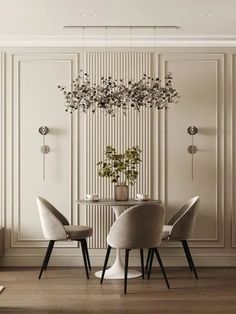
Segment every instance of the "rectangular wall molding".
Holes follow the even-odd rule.
[[[164,120],[162,134],[165,134],[162,141],[163,149],[162,173],[163,179],[162,192],[163,198],[169,210],[173,212],[169,216],[175,211],[175,204],[182,204],[178,201],[180,194],[183,199],[184,194],[186,200],[196,194],[200,196],[200,205],[194,240],[194,245],[204,247],[224,247],[224,171],[225,167],[224,158],[224,54],[194,54],[174,54],[160,55],[160,69],[162,78],[169,72],[173,73],[177,85],[180,80],[180,89],[183,81],[188,77],[188,81],[185,92],[184,88],[179,92],[183,94],[180,101],[176,106],[168,111]],[[196,125],[199,129],[193,140],[198,149],[197,153],[193,156],[193,181],[191,177],[192,167],[192,161],[190,155],[187,151],[187,148],[192,142],[191,136],[187,134],[187,127],[191,125]],[[178,164],[181,164],[184,170],[182,177],[177,174],[182,172]],[[173,182],[172,179],[173,174],[178,179]],[[179,145],[173,145],[175,139]],[[194,75],[188,76],[191,70]],[[177,187],[179,183],[183,186]],[[208,117],[204,116],[208,113]]]
[[[236,115],[235,116],[236,110],[235,111],[236,102],[236,94],[235,90],[236,86],[236,82],[235,78],[236,74],[236,53],[231,54],[231,87],[230,85],[231,91],[231,114],[232,120],[231,119],[232,132],[232,139],[231,143],[232,147],[232,170],[231,174],[232,174],[231,178],[232,190],[232,210],[231,219],[232,217],[231,226],[231,243],[233,248],[235,248],[236,246],[236,219],[235,206],[236,202],[235,189],[235,180],[236,168],[235,170],[236,161],[235,163],[236,153],[235,154],[236,147],[235,143],[236,135],[235,121]]]
[[[12,175],[11,212],[12,217],[11,236],[11,248],[19,248],[46,245],[41,229],[36,203],[36,196],[40,195],[52,202],[51,198],[60,199],[57,193],[61,190],[61,197],[62,203],[58,203],[59,207],[66,208],[65,214],[72,223],[77,221],[77,213],[74,213],[74,202],[72,198],[73,166],[73,126],[71,118],[65,114],[63,106],[63,96],[59,94],[57,86],[61,83],[70,86],[71,82],[77,71],[77,55],[73,54],[13,54],[11,58],[12,78],[11,131],[11,171]],[[43,167],[43,155],[40,150],[43,140],[37,129],[46,124],[49,128],[49,133],[45,138],[45,143],[49,145],[51,151],[45,156],[46,178],[44,182],[42,177]],[[58,109],[57,100],[62,108]],[[61,246],[69,246],[62,243]],[[42,79],[41,75],[46,75]],[[34,164],[37,163],[36,169]]]
[[[5,204],[6,182],[5,159],[6,151],[6,134],[5,130],[6,122],[6,93],[5,89],[6,85],[6,62],[5,53],[0,53],[0,125],[0,179],[0,227],[4,227],[5,225]]]

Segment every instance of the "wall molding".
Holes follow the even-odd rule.
[[[236,72],[235,74],[234,67],[236,64],[236,53],[231,54],[231,87],[230,85],[231,90],[230,94],[231,100],[231,108],[232,112],[231,121],[232,135],[231,146],[232,144],[231,150],[232,148],[231,155],[232,170],[231,183],[231,194],[232,198],[231,202],[232,202],[231,223],[231,247],[234,248],[236,247],[236,231],[235,227],[236,221],[235,207],[236,197],[234,191],[235,193],[235,179],[234,177],[236,172],[235,165],[235,156],[236,158],[235,149],[236,147],[234,142],[236,133],[234,132],[236,131],[235,124],[235,114],[236,112],[234,106],[236,105],[235,102],[236,98],[235,87],[234,87],[236,83],[235,78]]]
[[[87,36],[83,42],[82,36],[39,36],[35,37],[25,36],[0,36],[0,47],[4,48],[5,47],[108,47],[130,47],[130,36],[113,36],[106,40],[105,36]],[[224,35],[220,36],[166,36],[156,34],[155,43],[156,47],[236,47],[236,36]],[[153,36],[133,36],[132,43],[132,47],[153,47],[154,43]]]
[[[217,177],[216,186],[216,233],[214,238],[206,238],[200,239],[194,238],[194,243],[198,246],[211,248],[216,247],[222,248],[225,246],[224,231],[224,216],[225,201],[224,197],[225,181],[225,162],[224,157],[225,141],[224,126],[224,82],[224,54],[207,53],[201,54],[190,53],[172,54],[159,54],[160,62],[160,76],[162,79],[166,76],[167,63],[175,61],[182,62],[212,62],[215,64],[216,94],[216,157],[216,179]],[[163,151],[161,163],[162,167],[162,188],[161,199],[165,204],[168,203],[167,196],[167,152],[166,135],[167,121],[165,112],[164,111],[162,118],[163,119],[161,137],[159,140],[162,146],[162,151]],[[172,247],[172,243],[168,246]]]
[[[5,162],[6,150],[6,121],[6,89],[5,91],[6,83],[6,58],[5,53],[0,53],[0,125],[1,123],[0,130],[0,227],[4,227],[5,225],[5,204],[6,182],[6,166]]]
[[[235,267],[236,261],[236,254],[197,254],[192,254],[196,267]],[[14,256],[6,255],[0,259],[0,265],[8,267],[40,267],[42,263],[43,258],[43,254],[33,254],[23,255],[19,254]],[[66,255],[64,254],[57,255],[53,254],[50,260],[49,271],[50,273],[50,267],[83,267],[83,262],[81,254]],[[169,254],[161,253],[163,264],[167,267],[187,267],[187,263],[186,258],[182,253],[178,254]],[[96,255],[90,256],[92,265],[96,267],[103,267],[104,261],[105,252],[104,255]],[[137,256],[130,256],[130,267],[140,267],[140,258],[137,254]],[[108,265],[111,266],[114,261],[114,256],[111,255]]]
[[[20,201],[21,196],[20,191],[21,159],[20,160],[21,141],[21,121],[20,117],[21,107],[20,89],[21,81],[21,69],[23,63],[43,63],[47,62],[50,63],[61,62],[67,65],[71,74],[70,81],[76,76],[78,69],[78,54],[58,53],[54,53],[50,54],[46,53],[31,53],[25,54],[11,54],[11,61],[12,73],[11,82],[13,87],[12,90],[11,119],[12,134],[11,143],[11,170],[12,176],[11,193],[11,213],[12,217],[11,238],[11,248],[19,248],[32,247],[33,242],[35,247],[44,246],[45,240],[44,238],[41,239],[21,238],[20,212],[21,210]],[[78,184],[74,178],[73,170],[74,164],[74,134],[72,116],[70,119],[69,133],[70,143],[70,158],[71,162],[70,167],[70,178],[69,182],[71,191],[73,186],[77,188]],[[73,193],[71,192],[68,202],[69,214],[69,220],[72,224],[77,222],[78,213],[74,206],[75,202]],[[74,246],[74,243],[60,243],[61,247],[67,247]]]

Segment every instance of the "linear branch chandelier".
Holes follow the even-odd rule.
[[[58,85],[58,88],[63,92],[65,99],[65,110],[71,113],[79,108],[85,113],[90,110],[94,113],[97,110],[102,110],[107,114],[114,116],[119,112],[123,112],[124,116],[129,108],[133,108],[139,112],[141,108],[167,109],[170,103],[178,103],[179,95],[177,90],[171,86],[173,78],[171,73],[168,73],[165,77],[164,85],[159,78],[154,78],[145,74],[136,82],[132,79],[129,80],[127,84],[125,84],[123,79],[114,79],[110,76],[106,77],[102,76],[99,83],[91,83],[90,77],[88,73],[85,73],[81,70],[77,78],[71,82],[71,90],[67,91],[65,86]],[[154,31],[159,26],[153,26]],[[84,38],[84,26],[83,28],[83,40]]]

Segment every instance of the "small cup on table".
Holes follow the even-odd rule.
[[[86,194],[86,199],[90,201],[95,201],[99,200],[99,195],[97,194]]]
[[[138,193],[137,196],[137,200],[142,200],[140,201],[149,200],[149,194],[145,193]]]

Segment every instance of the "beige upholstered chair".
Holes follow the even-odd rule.
[[[143,248],[151,248],[156,255],[168,288],[170,287],[165,272],[157,247],[161,241],[164,218],[164,208],[160,205],[153,205],[143,204],[132,207],[121,214],[112,226],[107,238],[107,242],[108,246],[100,283],[102,284],[111,248],[125,249],[125,262],[124,285],[124,292],[126,295],[127,287],[127,283],[128,263],[130,250],[135,249],[140,249],[140,253],[143,277],[144,279],[143,254]]]
[[[163,230],[162,241],[179,241],[182,243],[184,250],[189,266],[190,270],[194,272],[196,279],[198,279],[197,273],[191,254],[188,244],[187,240],[191,239],[197,215],[197,211],[199,204],[199,197],[197,196],[189,200],[175,215],[171,217],[167,224],[163,226]],[[150,270],[152,262],[152,254],[149,249],[147,261],[146,268]]]
[[[45,199],[41,197],[37,197],[36,199],[43,231],[45,239],[49,240],[49,244],[46,253],[39,275],[39,280],[43,272],[47,267],[54,245],[55,241],[64,241],[71,240],[80,241],[81,245],[83,257],[87,278],[89,279],[88,267],[91,270],[89,255],[87,245],[86,238],[92,236],[92,228],[87,226],[70,225],[67,219],[50,203]]]

